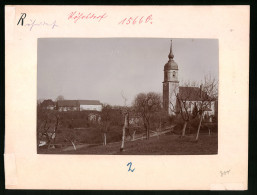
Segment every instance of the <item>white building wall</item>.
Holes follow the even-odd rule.
[[[59,107],[58,110],[61,111],[65,111],[63,112],[70,111],[79,111],[78,107]]]
[[[92,110],[101,111],[102,109],[102,105],[80,105],[80,109],[81,111],[86,110]]]
[[[212,101],[210,107],[211,111],[206,111],[203,113],[210,115],[208,116],[215,115],[215,103],[216,102]],[[188,111],[192,112],[194,108],[195,102],[198,106],[199,105],[202,103],[199,101],[190,101],[188,102],[187,103],[187,104],[191,104],[191,106],[187,107],[190,109]]]

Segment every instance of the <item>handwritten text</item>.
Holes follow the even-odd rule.
[[[26,13],[21,13],[21,16],[17,24],[17,25],[21,24],[23,27],[24,20],[26,17]]]
[[[152,24],[152,15],[150,15],[146,17],[144,16],[140,17],[138,16],[134,17],[130,17],[122,19],[118,24],[122,24],[120,25],[127,24],[125,25],[133,24],[133,25],[137,24],[141,24],[145,23]]]
[[[78,20],[95,20],[99,22],[103,19],[106,18],[107,18],[107,14],[106,13],[98,15],[97,15],[93,13],[89,13],[85,14],[81,12],[73,11],[75,12],[71,12],[68,17],[68,20],[72,20],[75,24]]]
[[[230,172],[230,170],[226,171],[220,171],[220,176],[223,177],[224,175],[228,175]]]
[[[129,171],[134,172],[135,168],[133,169],[131,169],[132,163],[130,162],[126,165],[129,166],[128,173]]]
[[[29,21],[31,22],[24,24],[25,27],[29,27],[30,31],[35,27],[37,26],[37,27],[41,26],[42,27],[48,27],[52,29],[56,28],[57,27],[59,26],[56,24],[56,21],[54,21],[50,23],[43,21],[37,22],[36,19],[32,20],[30,19]]]

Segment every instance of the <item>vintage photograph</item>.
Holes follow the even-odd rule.
[[[114,155],[211,155],[218,154],[218,121],[219,43],[217,39],[140,38],[39,38],[37,44],[37,154],[75,154]]]

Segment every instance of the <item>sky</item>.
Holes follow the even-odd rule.
[[[153,92],[162,93],[162,84],[164,77],[163,69],[168,60],[168,56],[170,48],[171,39],[163,38],[39,38],[38,42],[37,87],[37,99],[51,99],[55,100],[57,96],[63,95],[65,99],[82,100],[100,100],[101,103],[107,103],[113,105],[123,105],[124,101],[122,97],[122,93],[128,99],[127,103],[129,106],[139,92]],[[211,75],[218,79],[218,39],[172,39],[172,44],[174,60],[178,65],[179,70],[178,75],[181,86],[183,82],[192,81],[201,83],[205,75]]]

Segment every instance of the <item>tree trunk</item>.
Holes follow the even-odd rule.
[[[158,139],[159,139],[160,133],[162,130],[162,124],[160,119],[159,129],[157,128]]]
[[[55,144],[56,139],[56,135],[59,123],[59,118],[57,115],[56,120],[53,136],[52,134],[53,144]]]
[[[53,148],[55,148],[55,143],[56,133],[54,132],[51,137],[53,141]]]
[[[71,142],[73,146],[74,150],[76,150],[76,147],[73,141],[71,141]]]
[[[200,120],[197,131],[196,139],[194,140],[198,141],[200,129],[202,121],[203,115],[203,111],[202,114],[200,116]]]
[[[183,126],[182,133],[182,137],[186,136],[185,135],[185,133],[187,125],[187,123],[189,122],[185,121]]]
[[[149,131],[147,126],[146,133],[146,140],[148,140],[148,135]]]
[[[127,113],[125,116],[123,130],[122,129],[123,132],[122,137],[122,141],[120,151],[123,151],[124,147],[125,139],[125,133],[127,126]]]
[[[135,139],[135,136],[136,130],[133,132],[132,141],[136,140]]]
[[[150,138],[150,123],[148,121],[147,128],[147,140],[151,139]]]
[[[106,132],[104,132],[103,135],[103,145],[106,146]]]
[[[55,131],[52,137],[53,141],[53,143],[55,146],[56,139],[56,135]]]
[[[46,133],[47,141],[47,149],[51,148],[50,147],[51,141],[51,134],[50,137],[48,133]]]

